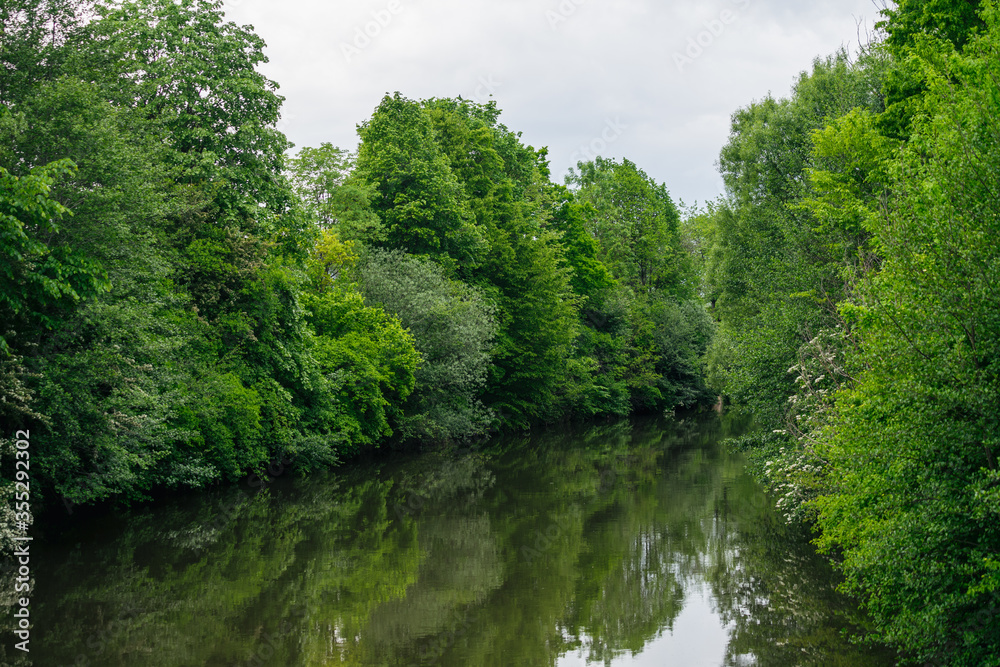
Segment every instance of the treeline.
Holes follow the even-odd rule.
[[[494,431],[564,418],[668,410],[706,399],[700,364],[715,327],[697,293],[696,267],[681,242],[679,211],[666,190],[630,161],[597,160],[581,165],[564,186],[551,181],[545,149],[534,149],[499,122],[496,105],[446,99],[418,101],[387,95],[359,129],[361,144],[355,155],[326,144],[285,157],[291,146],[279,129],[281,102],[276,83],[257,73],[264,45],[251,29],[224,22],[220,1],[138,0],[127,2],[12,0],[0,8],[0,412],[4,439],[30,428],[32,498],[70,504],[147,498],[156,489],[203,486],[264,469],[272,460],[291,459],[300,472],[325,466],[370,446],[464,441]],[[13,470],[9,440],[2,469]]]
[[[1000,299],[1000,93],[1000,14],[993,2],[904,0],[884,11],[876,36],[854,60],[843,52],[818,61],[796,81],[789,99],[764,98],[734,113],[730,138],[719,159],[727,195],[687,221],[702,268],[702,287],[720,327],[706,358],[710,385],[736,405],[754,413],[763,430],[740,441],[790,519],[816,522],[819,547],[835,556],[845,575],[844,588],[866,601],[881,639],[899,648],[904,663],[978,667],[1000,664]]]

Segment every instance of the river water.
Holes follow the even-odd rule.
[[[286,471],[263,487],[248,484],[167,500],[133,511],[68,517],[59,535],[33,543],[32,660],[35,666],[369,665],[546,666],[876,666],[893,664],[884,652],[849,641],[865,622],[856,605],[835,592],[836,578],[828,564],[813,552],[807,531],[786,525],[745,469],[742,458],[721,448],[720,439],[740,426],[713,414],[677,420],[649,419],[496,439],[476,448],[380,457],[298,480]]]

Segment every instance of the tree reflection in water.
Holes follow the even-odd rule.
[[[855,605],[836,593],[830,567],[813,553],[807,532],[785,525],[737,457],[724,451],[718,440],[741,426],[713,415],[669,422],[657,420],[571,428],[530,437],[498,439],[477,450],[459,449],[359,464],[303,480],[280,479],[265,492],[250,496],[239,490],[220,491],[119,515],[77,522],[61,540],[39,547],[33,655],[38,664],[137,665],[556,665],[562,660],[612,665],[655,654],[659,664],[678,664],[669,653],[683,645],[685,654],[724,655],[724,665],[890,665],[891,655],[844,640],[843,631],[857,632],[864,622]],[[707,624],[689,637],[671,634],[686,607],[688,622]],[[697,644],[702,636],[729,636],[726,647]]]

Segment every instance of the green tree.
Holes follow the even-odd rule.
[[[357,162],[358,173],[375,191],[371,209],[380,217],[385,229],[384,247],[401,248],[412,254],[431,256],[451,270],[459,266],[474,266],[480,261],[484,248],[481,231],[469,211],[462,187],[437,144],[431,119],[417,102],[404,98],[397,93],[392,97],[386,96],[369,120],[359,125],[358,131],[361,138]],[[378,239],[366,236],[368,242]]]
[[[380,308],[366,305],[363,296],[345,279],[327,281],[331,267],[337,261],[354,261],[349,252],[336,256],[327,249],[337,247],[332,233],[326,232],[326,243],[321,244],[312,259],[312,275],[320,278],[302,297],[307,319],[313,333],[312,353],[329,388],[331,404],[323,407],[328,427],[347,436],[346,446],[352,448],[375,444],[393,433],[390,423],[398,418],[401,405],[412,392],[416,381],[415,374],[421,359],[410,333],[404,329],[397,316],[388,314]]]
[[[842,550],[848,589],[864,595],[884,638],[908,650],[912,661],[920,664],[997,665],[1000,648],[995,622],[1000,604],[998,494],[1000,475],[996,402],[1000,400],[997,369],[1000,334],[995,295],[1000,222],[994,196],[1000,186],[992,166],[1000,155],[995,84],[1000,72],[1000,17],[992,7],[984,13],[989,30],[969,41],[961,55],[946,47],[924,60],[927,115],[914,120],[913,133],[893,169],[893,199],[884,214],[865,221],[884,255],[881,268],[842,309],[859,337],[863,371],[836,399],[836,415],[818,452],[829,461],[828,486],[817,503],[822,547]]]
[[[415,375],[416,385],[400,419],[398,433],[405,438],[423,441],[454,441],[481,435],[491,424],[491,416],[478,399],[485,386],[496,327],[493,308],[477,291],[461,282],[446,278],[437,264],[395,251],[371,250],[362,258],[357,273],[360,290],[367,302],[397,316],[413,337],[422,361]]]
[[[597,242],[587,229],[587,219],[597,214],[590,205],[580,203],[568,197],[556,210],[550,223],[551,227],[561,234],[561,243],[565,249],[565,260],[572,271],[571,284],[575,293],[588,298],[595,296],[603,290],[613,287],[616,283],[607,267],[599,258],[600,249]]]
[[[884,48],[893,58],[895,65],[887,73],[884,88],[886,111],[878,119],[879,130],[888,137],[906,140],[912,130],[914,118],[922,113],[922,105],[927,89],[920,68],[920,56],[914,57],[913,51],[927,44],[947,45],[960,51],[974,35],[986,26],[980,13],[985,4],[979,0],[903,0],[882,10],[883,20],[875,26],[885,32]]]
[[[854,182],[857,206],[877,208],[874,198],[881,195],[876,172],[860,172],[857,168],[876,169],[878,158],[863,157],[829,129],[814,135],[830,121],[858,108],[858,115],[882,111],[876,82],[883,63],[874,55],[852,64],[843,52],[824,60],[816,59],[811,72],[801,74],[788,99],[766,98],[734,113],[730,140],[720,153],[720,165],[727,191],[727,200],[713,210],[713,247],[708,251],[706,292],[721,326],[708,357],[714,388],[755,413],[762,424],[774,429],[784,427],[788,398],[797,392],[794,376],[787,371],[798,362],[799,350],[823,331],[842,323],[835,307],[848,293],[853,278],[846,269],[871,263],[866,234],[858,226],[857,209],[848,214],[840,198]],[[818,153],[814,151],[817,141],[824,145]],[[874,146],[883,151],[885,144],[877,141]]]
[[[617,279],[644,291],[659,289],[678,290],[680,281],[679,214],[664,185],[656,183],[628,159],[620,163],[598,157],[595,161],[578,164],[579,173],[571,171],[566,183],[577,188],[577,197],[582,203],[589,204],[593,213],[588,220],[588,230],[598,243],[601,259]]]
[[[299,297],[303,280],[302,251],[314,242],[303,212],[287,206],[295,200],[281,172],[285,142],[275,128],[280,101],[273,84],[255,72],[263,42],[248,30],[223,23],[220,3],[139,2],[103,5],[96,16],[86,16],[87,3],[59,4],[66,16],[28,53],[46,73],[32,86],[21,88],[0,119],[0,159],[5,166],[5,194],[28,182],[37,191],[32,206],[50,213],[71,209],[74,215],[11,229],[11,243],[39,234],[45,247],[3,265],[24,285],[3,286],[4,303],[32,296],[33,281],[49,280],[41,319],[10,317],[23,390],[12,389],[21,414],[36,414],[33,442],[38,468],[38,499],[56,493],[73,502],[140,498],[156,487],[199,486],[261,468],[281,453],[300,453],[304,464],[333,461],[342,442],[333,410],[323,412],[333,394],[313,354],[313,339]],[[50,207],[32,170],[64,157],[79,166],[47,187]],[[84,300],[82,266],[106,277],[105,292]],[[33,18],[22,12],[12,19],[18,30],[36,20],[52,28],[55,4]],[[24,219],[25,206],[15,201],[4,221]],[[64,287],[48,272],[66,255],[63,269]],[[0,78],[15,87],[16,67],[7,67]],[[23,268],[34,268],[27,283],[15,275]],[[29,303],[14,304],[26,316]]]
[[[500,112],[494,103],[478,104],[463,100],[435,99],[424,102],[441,148],[460,184],[490,250],[479,266],[461,275],[496,301],[499,326],[486,397],[487,405],[498,412],[504,424],[524,426],[535,420],[546,419],[559,413],[572,346],[577,333],[577,300],[569,283],[570,276],[557,235],[547,225],[553,194],[545,152],[523,144],[518,135],[499,122]]]
[[[66,48],[67,41],[79,28],[83,21],[81,17],[93,3],[89,0],[6,0],[0,8],[0,105],[15,104],[31,94],[34,87],[40,82],[53,80],[63,73],[65,61],[70,50]]]
[[[901,0],[882,11],[884,18],[877,26],[885,31],[887,45],[894,50],[900,50],[914,45],[920,35],[927,35],[950,42],[961,49],[976,33],[985,28],[986,24],[980,13],[986,4],[980,0]]]
[[[276,93],[277,84],[257,72],[257,66],[268,61],[263,54],[264,42],[251,28],[224,21],[222,0],[139,0],[97,5],[98,19],[88,23],[72,44],[78,52],[73,65],[78,74],[97,80],[118,105],[142,110],[147,117],[161,124],[172,154],[166,157],[178,182],[198,184],[208,188],[223,214],[237,215],[241,226],[268,233],[276,222],[267,215],[283,213],[291,200],[283,178],[284,152],[291,146],[277,127],[283,98]]]
[[[351,178],[356,162],[355,156],[328,143],[323,143],[317,148],[302,148],[294,158],[288,160],[288,169],[293,188],[311,215],[321,226],[335,229],[340,237],[346,240],[355,239],[366,239],[373,243],[386,240],[381,222],[371,209],[371,201],[375,193],[359,178]]]
[[[664,185],[658,184],[632,162],[599,159],[581,164],[567,176],[567,184],[576,188],[573,192],[580,205],[588,234],[597,247],[597,257],[620,287],[600,291],[586,304],[583,321],[587,328],[579,343],[583,358],[597,361],[595,384],[606,392],[608,411],[622,413],[632,409],[659,410],[692,404],[704,397],[700,363],[713,327],[702,305],[687,301],[696,295],[693,266],[681,244],[679,213]],[[622,403],[623,394],[629,401]]]
[[[384,223],[388,237],[379,246],[431,257],[449,273],[477,287],[497,308],[498,329],[485,403],[500,414],[502,423],[523,425],[558,413],[569,358],[576,332],[576,303],[558,236],[546,226],[554,197],[544,152],[522,144],[518,136],[499,123],[495,104],[480,105],[462,100],[428,100],[420,104],[397,95],[385,98],[373,117],[358,129],[362,139],[356,173],[378,192],[371,206]]]
[[[50,246],[46,241],[60,230],[56,220],[71,212],[49,196],[56,177],[72,174],[75,166],[71,161],[64,159],[33,170],[30,174],[19,178],[0,167],[0,287],[0,314],[5,324],[5,330],[0,332],[0,352],[7,354],[10,350],[8,337],[22,327],[40,326],[51,329],[59,314],[85,298],[99,293],[108,287],[106,275],[97,264],[65,245]],[[14,327],[14,331],[7,332],[6,327]]]

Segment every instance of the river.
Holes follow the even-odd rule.
[[[785,524],[737,454],[726,452],[719,440],[741,428],[733,419],[712,414],[676,420],[648,419],[495,439],[479,447],[375,457],[301,479],[283,470],[265,485],[248,484],[166,499],[129,511],[75,514],[65,518],[58,534],[33,543],[32,660],[37,667],[80,666],[380,665],[545,666],[877,666],[894,664],[888,654],[847,640],[866,622],[854,603],[835,592],[836,576],[827,562],[815,554],[805,530]]]

